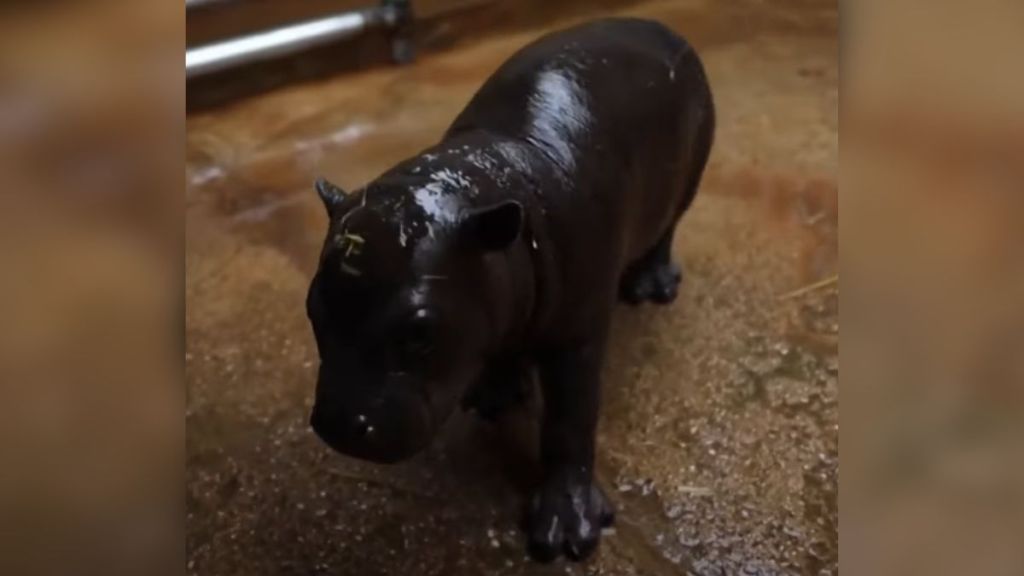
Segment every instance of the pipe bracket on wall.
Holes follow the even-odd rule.
[[[380,5],[360,10],[339,14],[259,32],[186,50],[186,78],[194,78],[255,62],[297,54],[308,49],[353,37],[371,28],[382,27],[393,30],[392,43],[392,57],[396,62],[404,63],[412,60],[413,54],[411,27],[412,17],[411,2],[407,0],[384,0]]]

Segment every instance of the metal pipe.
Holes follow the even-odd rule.
[[[274,29],[186,50],[186,79],[215,72],[246,63],[294,54],[307,49],[354,36],[371,26],[392,21],[391,9],[371,8],[364,10],[341,14]]]
[[[199,9],[208,7],[213,5],[225,3],[232,0],[186,0],[186,10],[191,9]]]

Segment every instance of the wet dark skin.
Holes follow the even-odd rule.
[[[331,219],[318,271],[310,286],[307,305],[321,359],[311,424],[321,439],[342,453],[378,462],[398,462],[422,450],[453,410],[461,405],[492,419],[523,397],[529,373],[538,372],[544,405],[540,447],[544,478],[527,504],[527,544],[532,557],[547,562],[563,553],[572,560],[585,559],[597,547],[602,527],[612,524],[613,510],[593,475],[601,371],[612,309],[617,301],[666,304],[675,300],[681,275],[670,254],[674,229],[696,193],[712,142],[715,121],[711,95],[700,61],[686,42],[656,21],[607,18],[551,34],[523,48],[490,77],[447,131],[440,143],[392,168],[360,190],[348,193],[321,179],[315,184]]]

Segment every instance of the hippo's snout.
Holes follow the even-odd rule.
[[[399,396],[382,399],[372,405],[360,406],[361,402],[347,402],[319,399],[315,402],[310,419],[310,424],[315,433],[334,450],[353,457],[380,463],[394,463],[410,458],[422,450],[429,442],[433,434],[429,412],[424,402],[417,398]]]

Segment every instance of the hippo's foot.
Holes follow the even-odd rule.
[[[559,475],[544,482],[534,495],[527,510],[526,527],[529,554],[537,561],[550,562],[563,553],[571,560],[578,561],[585,559],[596,549],[603,529],[614,524],[614,510],[601,489],[589,478],[569,478]]]
[[[482,419],[493,422],[497,420],[507,411],[523,404],[529,399],[531,388],[531,373],[528,366],[521,362],[499,362],[488,368],[477,383],[473,385],[462,400],[462,409],[475,411]]]
[[[623,275],[620,284],[620,300],[634,305],[649,301],[660,304],[670,303],[676,299],[682,276],[680,266],[667,259],[643,259],[631,265]]]

